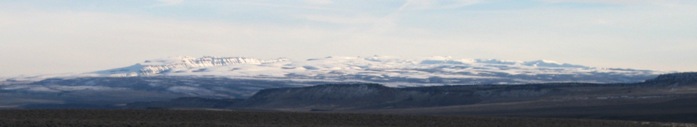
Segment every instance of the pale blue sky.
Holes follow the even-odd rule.
[[[548,59],[562,62],[602,67],[634,68],[673,71],[697,71],[697,1],[693,0],[367,0],[134,0],[0,0],[0,76],[43,74],[93,71],[129,65],[148,59],[175,56],[242,56],[264,58],[288,57],[294,59],[302,59],[329,56],[360,56],[383,55],[407,57],[450,56],[458,58],[490,58],[516,60]]]

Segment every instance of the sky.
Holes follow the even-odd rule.
[[[383,55],[410,58],[436,56],[451,56],[457,58],[487,58],[513,60],[534,60],[543,59],[599,67],[628,68],[670,71],[697,71],[697,1],[693,0],[281,0],[48,0],[0,0],[0,76],[7,76],[87,72],[131,65],[148,59],[178,56],[240,56],[266,59],[284,57],[298,60],[330,56],[362,56]]]

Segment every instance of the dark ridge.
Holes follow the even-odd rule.
[[[331,109],[335,108],[360,107],[370,106],[392,101],[398,98],[400,98],[396,89],[387,87],[377,84],[357,84],[336,84],[322,85],[298,88],[279,88],[262,90],[257,93],[245,101],[239,106],[259,108],[266,107],[300,107],[323,108],[327,108]]]
[[[418,90],[410,90],[398,88],[392,88],[377,84],[332,84],[298,88],[280,88],[263,90],[246,100],[241,106],[245,107],[260,108],[310,108],[316,111],[320,111],[338,109],[353,109],[376,108],[397,108],[420,107],[470,104],[481,101],[477,98],[474,99],[473,92],[469,91],[465,92],[461,92]]]
[[[693,83],[697,82],[697,72],[685,72],[681,73],[676,73],[666,74],[660,75],[653,79],[648,80],[645,82],[650,83],[672,83],[670,84],[679,83]]]
[[[583,83],[553,83],[518,85],[476,85],[416,87],[396,88],[386,87],[379,84],[362,84],[358,83],[346,84],[333,84],[294,88],[278,88],[262,90],[238,105],[242,107],[273,109],[294,109],[316,111],[339,110],[374,109],[415,108],[466,105],[486,104],[510,102],[542,101],[555,100],[602,101],[609,99],[625,101],[629,103],[643,103],[642,99],[653,98],[662,98],[668,100],[686,96],[692,93],[690,85],[682,85],[676,86],[675,83],[688,84],[697,84],[697,73],[678,73],[662,75],[657,78],[640,83],[623,83],[605,84]]]
[[[243,101],[243,99],[214,99],[210,98],[190,97],[183,97],[165,101],[158,101],[142,102],[138,102],[128,103],[125,108],[136,109],[151,109],[158,108],[156,109],[178,108],[226,108],[230,107],[239,102]]]
[[[73,103],[68,103],[66,104],[34,104],[22,105],[21,108],[26,109],[115,109],[119,107],[112,105],[93,104]]]

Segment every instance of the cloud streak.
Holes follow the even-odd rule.
[[[184,0],[156,0],[159,2],[158,6],[168,6],[180,4],[184,2]]]
[[[690,1],[682,0],[538,0],[542,2],[553,3],[584,3],[605,4],[626,5],[643,5],[641,4],[647,5],[645,4],[653,5],[657,5],[666,6],[664,5],[670,6],[678,4],[687,3],[695,3]]]
[[[400,6],[401,10],[408,9],[422,10],[433,9],[450,9],[462,7],[479,3],[482,0],[407,0],[405,4],[401,7]]]
[[[353,25],[370,24],[374,23],[380,19],[375,17],[361,16],[340,16],[320,15],[304,15],[299,17],[312,21],[328,23],[346,25]]]
[[[333,1],[331,0],[305,0],[303,1],[310,4],[319,5],[328,5],[333,3]]]

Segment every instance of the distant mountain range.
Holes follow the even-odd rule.
[[[685,122],[695,121],[697,113],[697,73],[679,73],[663,74],[659,71],[628,69],[600,68],[542,60],[530,61],[512,61],[488,59],[457,59],[449,57],[435,57],[419,59],[406,59],[390,57],[373,56],[369,57],[330,57],[302,60],[293,60],[284,58],[267,60],[241,57],[179,57],[150,60],[127,67],[77,74],[8,78],[0,84],[0,108],[49,109],[134,109],[205,108],[248,110],[266,110],[374,113],[456,115],[476,115],[542,117],[599,118],[630,120],[651,120]]]
[[[302,87],[323,84],[350,83],[376,83],[391,87],[406,87],[460,85],[514,84],[545,83],[625,83],[642,82],[664,72],[648,70],[601,68],[556,62],[547,60],[523,61],[514,61],[490,59],[459,59],[448,57],[433,57],[417,59],[409,59],[379,56],[369,57],[330,57],[302,60],[294,60],[283,58],[269,60],[243,57],[177,57],[149,60],[126,67],[76,74],[56,75],[47,75],[7,78],[0,82],[0,94],[4,99],[0,100],[0,108],[31,104],[89,103],[94,104],[121,104],[131,102],[165,100],[180,97],[229,98],[248,98],[261,89],[292,87]]]
[[[568,82],[605,83],[639,82],[666,72],[647,70],[608,68],[601,68],[543,60],[525,61],[517,61],[490,59],[460,59],[449,57],[433,57],[414,59],[381,56],[361,57],[338,57],[334,56],[302,60],[293,60],[285,58],[271,59],[262,59],[243,57],[207,57],[176,57],[148,60],[125,67],[78,74],[56,75],[44,75],[25,77],[6,78],[5,81],[20,81],[31,80],[35,81],[52,78],[101,77],[152,77],[156,76],[219,77],[238,79],[285,80],[283,79],[318,81],[361,82],[381,83],[390,86],[455,85],[490,84],[514,84],[535,83]]]
[[[378,56],[370,57],[330,57],[301,60],[291,60],[286,58],[272,59],[267,60],[243,57],[176,57],[165,59],[148,60],[131,66],[88,73],[86,75],[101,77],[163,76],[213,76],[237,78],[278,79],[300,79],[334,81],[353,81],[382,83],[393,86],[416,83],[421,84],[450,84],[454,85],[477,84],[513,84],[559,82],[581,82],[604,83],[631,82],[639,82],[661,73],[656,71],[646,70],[608,68],[599,68],[544,60],[526,61],[514,61],[490,59],[457,59],[449,57],[434,57],[418,59],[408,59]]]

